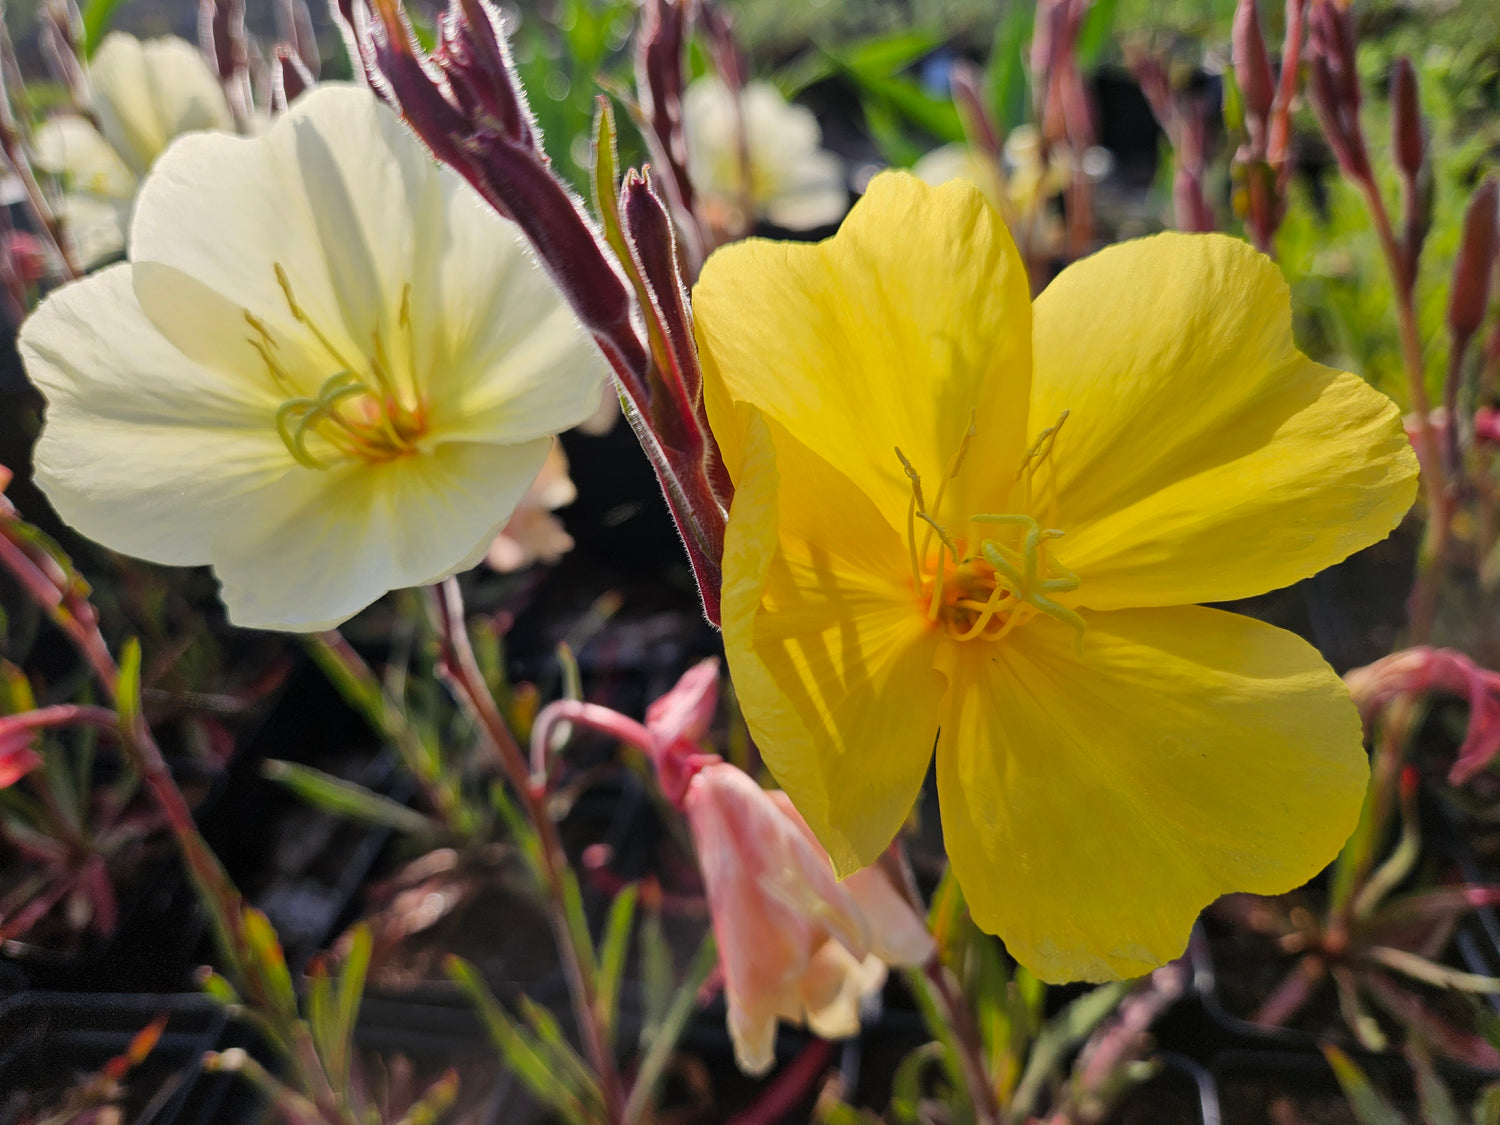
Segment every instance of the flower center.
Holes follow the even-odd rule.
[[[295,393],[306,381],[295,378],[280,358],[280,346],[266,324],[246,309],[242,313],[255,334],[248,340],[264,361],[279,390],[289,395],[276,413],[276,429],[294,459],[308,468],[326,469],[341,461],[385,462],[416,451],[427,430],[426,409],[416,386],[410,315],[410,284],[404,285],[397,329],[405,340],[406,386],[402,387],[378,326],[372,334],[372,352],[351,362],[298,303],[283,267],[275,262],[276,276],[293,318],[308,328],[336,370],[322,378],[315,394]]]
[[[1043,526],[1056,511],[1054,477],[1049,472],[1044,522],[1027,513],[1037,508],[1034,484],[1038,470],[1049,461],[1057,434],[1067,417],[1065,411],[1056,424],[1043,431],[1029,448],[1015,475],[1022,512],[970,514],[965,524],[972,527],[968,535],[955,535],[935,519],[949,482],[957,477],[975,432],[972,421],[945,472],[929,508],[919,475],[899,449],[895,450],[913,487],[906,521],[913,590],[929,621],[940,624],[955,641],[998,640],[1038,614],[1048,615],[1076,630],[1080,641],[1087,626],[1075,611],[1057,602],[1054,596],[1078,589],[1080,578],[1049,555],[1049,544],[1065,534],[1060,530]]]

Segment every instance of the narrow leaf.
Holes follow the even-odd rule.
[[[632,884],[617,894],[611,905],[600,946],[600,972],[598,984],[601,1021],[607,1038],[613,1043],[620,988],[639,891],[638,885]]]
[[[1380,1095],[1373,1087],[1364,1073],[1350,1057],[1338,1048],[1331,1045],[1324,1045],[1322,1049],[1349,1104],[1351,1110],[1361,1125],[1407,1125],[1403,1118]]]
[[[432,837],[442,833],[441,825],[419,812],[357,784],[334,776],[309,766],[278,760],[269,760],[262,764],[262,776],[285,786],[306,802],[331,813],[367,824],[390,828],[417,837]]]

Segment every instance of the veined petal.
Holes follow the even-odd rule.
[[[424,369],[435,430],[457,438],[493,441],[527,441],[571,428],[597,411],[600,387],[606,372],[604,359],[559,289],[538,266],[519,227],[495,213],[465,181],[445,176],[431,203],[442,213],[421,215],[412,276],[426,280],[411,292],[411,314],[419,369]]]
[[[171,346],[144,315],[133,293],[129,266],[121,264],[54,291],[22,326],[18,345],[30,378],[48,399],[47,420],[35,454],[37,480],[60,515],[82,533],[125,552],[158,562],[187,565],[208,562],[211,531],[238,497],[276,482],[292,463],[274,427],[276,400],[192,362]]]
[[[1080,659],[1071,629],[1039,617],[994,646],[957,653],[951,706],[938,745],[938,780],[945,839],[954,869],[978,924],[1000,935],[1014,957],[1047,981],[1135,977],[1181,953],[1198,911],[1231,890],[1273,895],[1300,885],[1333,859],[1357,820],[1369,774],[1358,714],[1341,682],[1313,649],[1294,635],[1242,616],[1192,607],[1090,613]]]
[[[837,470],[752,408],[744,407],[746,443],[739,486],[730,515],[724,560],[723,619],[726,653],[742,709],[764,760],[826,849],[841,876],[873,861],[890,842],[912,807],[930,758],[945,680],[932,667],[939,631],[931,628],[911,592],[905,547],[870,501]]]
[[[259,363],[249,340],[244,311],[265,322],[282,345],[321,359],[308,377],[313,387],[340,368],[308,327],[295,321],[275,267],[280,266],[299,304],[351,368],[361,367],[379,330],[388,346],[400,339],[399,320],[405,284],[426,281],[411,277],[416,237],[413,216],[434,213],[426,198],[441,193],[442,174],[391,111],[364,89],[332,85],[314,90],[280,117],[266,134],[252,139],[201,133],[182,138],[159,160],[139,197],[131,233],[131,261],[171,268],[222,298],[228,318],[205,344],[198,335],[208,330],[203,321],[180,318],[173,303],[142,289],[142,305],[166,335],[191,355],[213,348]],[[203,190],[203,168],[213,167],[217,192]]]
[[[1219,235],[1166,234],[1109,247],[1065,270],[1035,302],[1034,419],[1072,411],[1051,454],[1059,492],[1055,525],[1066,532],[1055,554],[1084,580],[1076,599],[1100,609],[1229,600],[1284,586],[1340,560],[1386,535],[1409,507],[1415,495],[1417,466],[1393,403],[1355,376],[1317,365],[1294,349],[1288,291],[1275,264],[1243,242]]]
[[[196,46],[173,36],[144,41],[117,31],[106,36],[91,59],[90,78],[97,112],[106,139],[141,176],[173,138],[187,131],[232,129],[233,121],[222,89]]]
[[[295,468],[277,489],[264,491],[239,508],[232,525],[222,528],[213,545],[213,561],[231,621],[240,626],[310,631],[333,627],[392,589],[426,585],[478,563],[546,458],[550,439],[512,445],[448,442],[425,454],[402,456],[381,464],[352,464],[325,470]]]
[[[733,405],[749,402],[839,469],[896,527],[902,526],[912,489],[893,450],[898,445],[934,490],[973,418],[978,429],[963,478],[1007,490],[1024,446],[1031,342],[1030,306],[1025,269],[1003,223],[976,188],[963,182],[933,189],[903,172],[876,176],[835,237],[815,246],[751,240],[727,246],[711,256],[694,291],[694,309],[708,414],[732,477],[741,480],[746,441]],[[971,502],[958,488],[949,491],[958,512]]]

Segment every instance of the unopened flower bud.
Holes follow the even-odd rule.
[[[1397,165],[1405,178],[1414,182],[1420,173],[1425,157],[1426,141],[1420,109],[1415,72],[1408,57],[1397,58],[1392,70],[1390,98],[1391,102],[1393,149]]]
[[[1463,237],[1455,265],[1447,319],[1449,330],[1455,338],[1466,341],[1481,326],[1488,304],[1492,276],[1500,249],[1500,234],[1496,231],[1500,218],[1500,182],[1491,174],[1477,189],[1471,199],[1465,217]]]
[[[1275,85],[1269,56],[1261,30],[1256,0],[1240,0],[1235,12],[1232,33],[1232,56],[1235,78],[1243,99],[1247,124],[1253,136],[1262,135],[1267,125],[1275,95]]]

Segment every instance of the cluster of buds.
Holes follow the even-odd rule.
[[[1245,138],[1233,161],[1236,208],[1258,248],[1270,254],[1275,234],[1285,215],[1291,170],[1291,107],[1297,92],[1298,61],[1303,37],[1307,0],[1286,0],[1285,31],[1279,75],[1274,70],[1262,32],[1256,0],[1241,0],[1236,9],[1232,35],[1232,63],[1239,92]]]
[[[553,740],[562,725],[598,730],[646,752],[664,796],[685,816],[697,852],[718,951],[728,1010],[727,1019],[739,1066],[748,1073],[762,1074],[772,1066],[776,1021],[804,1023],[823,1038],[843,1038],[858,1032],[860,1002],[883,985],[887,965],[919,966],[935,955],[935,944],[922,919],[879,864],[836,882],[828,855],[784,793],[763,790],[747,773],[702,748],[717,705],[718,664],[708,659],[686,672],[673,689],[649,706],[644,725],[602,706],[565,699],[542,709],[532,730],[533,785],[546,786]]]
[[[306,0],[276,0],[273,10],[277,38],[266,58],[253,49],[245,26],[245,0],[198,0],[198,45],[209,68],[219,79],[239,132],[251,132],[256,113],[257,89],[274,114],[282,112],[296,97],[316,83],[320,70],[320,57],[313,21]]]
[[[594,192],[598,223],[552,169],[509,52],[499,13],[487,0],[454,0],[439,22],[438,44],[430,54],[420,48],[399,0],[340,0],[338,9],[372,86],[399,112],[439,159],[461,173],[497,211],[517,222],[611,366],[629,420],[655,470],[693,567],[708,618],[717,624],[722,550],[730,487],[704,409],[681,253],[671,211],[649,170],[618,175],[612,110],[603,98],[596,118]],[[649,82],[651,118],[665,133],[652,129],[652,147],[667,156],[668,198],[680,199],[686,181],[673,165],[680,142],[680,75],[675,83],[658,75]],[[681,5],[664,1],[647,5],[651,32],[641,42],[657,71],[681,66]]]
[[[1467,733],[1449,773],[1450,784],[1463,784],[1488,767],[1500,751],[1500,674],[1481,668],[1460,651],[1422,646],[1399,651],[1370,665],[1350,671],[1344,678],[1368,728],[1394,700],[1439,695],[1455,696],[1466,700],[1470,709]]]
[[[1211,232],[1218,228],[1204,190],[1208,158],[1209,129],[1216,107],[1202,92],[1174,86],[1167,66],[1158,55],[1144,51],[1131,51],[1128,57],[1129,66],[1174,154],[1173,200],[1176,229],[1193,232]]]
[[[1079,158],[1093,146],[1096,133],[1094,118],[1078,56],[1078,41],[1092,0],[1038,0],[1030,59],[1043,151],[1065,144],[1075,156],[1072,181],[1067,194],[1068,240],[1069,258],[1077,258],[1086,253],[1093,238],[1092,186]]]

